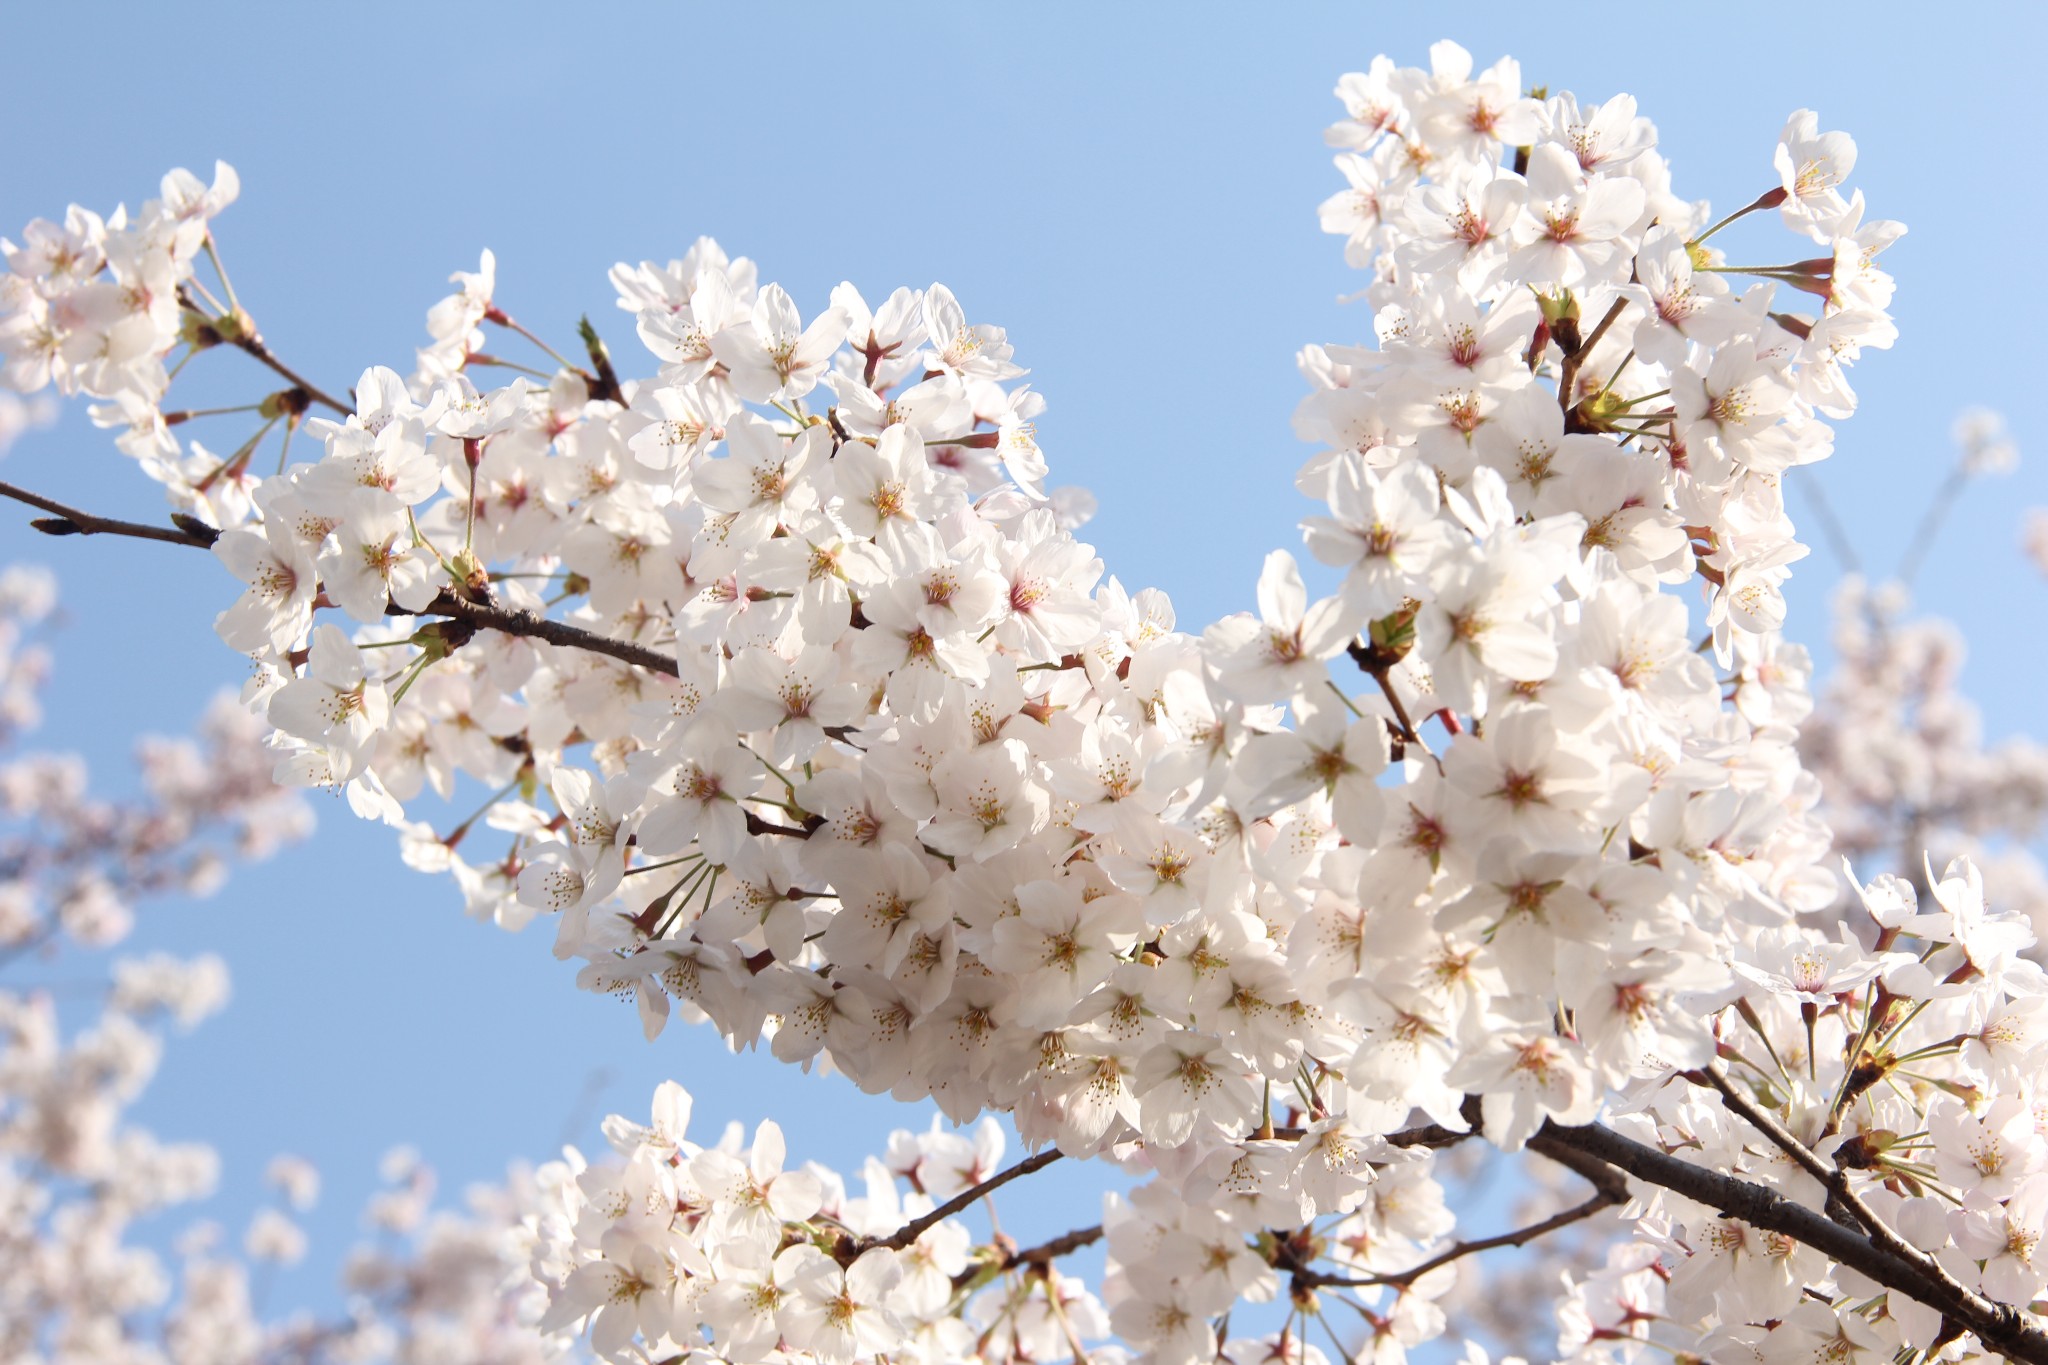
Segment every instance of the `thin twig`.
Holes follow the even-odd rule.
[[[1846,573],[1861,575],[1862,571],[1859,556],[1834,511],[1817,476],[1809,470],[1800,470],[1800,482],[1830,548]]]
[[[992,1176],[922,1216],[907,1223],[890,1236],[869,1242],[863,1250],[878,1247],[900,1250],[914,1243],[923,1232],[952,1216],[963,1211],[985,1195],[1015,1179],[1032,1173],[1060,1159],[1063,1155],[1058,1148],[1048,1148]]]
[[[196,522],[191,523],[195,529],[157,526],[97,516],[8,483],[0,482],[0,495],[55,514],[53,518],[31,520],[30,525],[41,532],[52,535],[84,535],[107,534],[152,540],[209,549],[219,533]]]
[[[1825,1186],[1831,1185],[1838,1172],[1835,1167],[1810,1149],[1773,1116],[1758,1107],[1738,1090],[1717,1061],[1686,1076],[1690,1079],[1697,1077],[1719,1093],[1724,1106],[1742,1118],[1779,1148],[1808,1174]]]
[[[1937,488],[1912,536],[1897,573],[1900,586],[1910,587],[1931,548],[1938,531],[1958,496],[1969,480],[1967,469],[1960,462]]]
[[[259,334],[253,332],[234,338],[231,344],[253,357],[305,392],[312,400],[320,403],[345,417],[355,413],[354,404],[345,404],[314,385],[287,365],[269,349]]]
[[[1405,1286],[1431,1271],[1471,1255],[1503,1247],[1520,1247],[1549,1233],[1584,1220],[1627,1200],[1625,1191],[1618,1196],[1599,1188],[1583,1202],[1543,1220],[1509,1232],[1470,1241],[1458,1241],[1443,1252],[1403,1271],[1364,1277],[1340,1277],[1312,1271],[1297,1271],[1293,1277],[1298,1283],[1314,1287],[1361,1287],[1387,1285]]]
[[[609,637],[539,615],[531,611],[477,603],[444,591],[417,614],[447,617],[506,634],[605,655],[671,677],[680,673],[676,658],[634,642]]]
[[[1100,1240],[1104,1235],[1104,1227],[1100,1224],[1075,1230],[1027,1249],[1012,1251],[1005,1255],[999,1269],[1008,1270],[1021,1265],[1044,1265],[1055,1259],[1086,1247]]]
[[[1566,357],[1560,371],[1558,396],[1561,407],[1568,413],[1574,405],[1572,397],[1579,369],[1625,308],[1626,297],[1616,299],[1595,329],[1570,356]]]
[[[448,617],[478,628],[603,655],[655,672],[675,677],[679,671],[676,659],[654,648],[604,635],[539,615],[533,611],[477,602],[445,590],[425,607],[409,615]],[[0,495],[56,514],[55,519],[38,519],[30,524],[50,535],[112,534],[207,549],[220,537],[218,531],[187,517],[178,527],[161,527],[98,516],[1,481]]]

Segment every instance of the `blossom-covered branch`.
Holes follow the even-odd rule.
[[[409,862],[451,874],[471,912],[515,929],[543,916],[583,987],[631,999],[650,1038],[674,1016],[964,1121],[1004,1112],[1038,1155],[1002,1174],[979,1148],[947,1179],[879,1163],[862,1201],[785,1162],[778,1129],[704,1150],[686,1143],[666,1091],[652,1128],[610,1126],[624,1164],[580,1181],[536,1262],[554,1333],[582,1325],[609,1357],[1083,1359],[1110,1332],[1159,1365],[1248,1358],[1307,1362],[1307,1319],[1349,1303],[1338,1349],[1389,1362],[1450,1329],[1460,1270],[1487,1246],[1575,1247],[1605,1261],[1560,1283],[1560,1354],[1619,1361],[1649,1346],[1705,1357],[2039,1356],[2034,1248],[2048,1231],[2048,1142],[2032,1123],[2048,1018],[2032,928],[1962,860],[1919,878],[1843,875],[1799,735],[1814,706],[1784,587],[1806,550],[1783,500],[1787,473],[1832,455],[1854,364],[1894,339],[1883,250],[1902,233],[1849,188],[1855,143],[1798,110],[1721,217],[1677,181],[1633,98],[1527,92],[1519,68],[1439,43],[1422,69],[1381,59],[1338,83],[1341,189],[1320,211],[1368,279],[1369,340],[1304,349],[1305,547],[1341,578],[1319,598],[1288,551],[1269,556],[1250,611],[1184,632],[1163,593],[1129,590],[1075,534],[1090,501],[1047,484],[1044,412],[1006,335],[937,283],[872,299],[846,283],[811,310],[712,241],[610,275],[651,372],[625,376],[586,324],[583,366],[511,320],[489,252],[432,311],[411,375],[371,364],[343,408],[268,359],[293,388],[226,411],[246,436],[224,457],[182,437],[192,413],[164,406],[175,373],[254,333],[227,283],[213,226],[234,185],[174,175],[142,213],[35,223],[8,255],[0,346],[9,380],[96,397],[95,417],[244,585],[214,628],[256,671],[245,695],[272,728],[280,781],[345,790],[354,810],[398,827]],[[948,1215],[1054,1156],[1114,1158],[1146,1183],[1105,1203],[1100,1297],[1049,1264],[1090,1229],[1016,1256]],[[1478,1140],[1538,1152],[1594,1184],[1592,1199],[1495,1237],[1458,1238],[1452,1191]],[[484,325],[530,340],[558,368],[489,388]],[[1241,1298],[1277,1295],[1283,1271],[1305,1290],[1255,1346],[1222,1339]],[[426,790],[482,803],[445,834],[417,816]]]

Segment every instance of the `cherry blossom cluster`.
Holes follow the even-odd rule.
[[[1800,1205],[1824,1210],[1997,1302],[2025,1307],[2048,1286],[2048,1261],[2034,1252],[2048,1226],[2048,1146],[2035,1079],[2048,1052],[2048,975],[2025,955],[2037,942],[2023,915],[1989,908],[1977,869],[1957,861],[1923,892],[1889,873],[1856,890],[1858,905],[1834,942],[1809,941],[1783,964],[1736,963],[1745,990],[1720,1038],[1721,1059],[1615,1125],[1715,1169],[1739,1174]],[[1940,1309],[1709,1203],[1659,1191],[1643,1203],[1633,1243],[1614,1249],[1605,1268],[1572,1285],[1559,1348],[1584,1358],[1623,1359],[1645,1339],[1714,1359],[1887,1359],[1901,1351],[1971,1357]]]
[[[1797,539],[1781,480],[1831,453],[1853,362],[1894,338],[1881,253],[1901,233],[1848,188],[1855,143],[1799,110],[1731,213],[1682,196],[1632,98],[1583,105],[1442,42],[1424,71],[1382,60],[1339,82],[1342,189],[1321,212],[1368,280],[1372,343],[1305,350],[1306,546],[1333,588],[1315,597],[1294,555],[1269,556],[1250,612],[1184,632],[1162,593],[1127,589],[1074,534],[1088,500],[1046,492],[1037,396],[1005,337],[938,284],[871,299],[844,283],[814,312],[706,238],[681,258],[611,272],[653,372],[626,379],[587,320],[571,361],[508,313],[490,254],[434,309],[411,377],[372,366],[343,402],[279,360],[229,286],[209,221],[234,190],[175,173],[143,213],[33,225],[11,263],[0,341],[16,384],[80,390],[176,508],[172,533],[41,503],[59,534],[136,533],[208,547],[245,586],[216,628],[254,667],[243,699],[269,722],[279,781],[344,789],[356,811],[399,827],[409,863],[453,875],[472,913],[514,929],[545,915],[583,987],[633,1000],[649,1038],[674,1014],[964,1122],[1000,1111],[1041,1155],[1108,1156],[1148,1180],[1103,1219],[1110,1264],[1097,1302],[1050,1267],[981,1293],[944,1222],[920,1230],[886,1166],[860,1202],[783,1168],[779,1136],[688,1146],[680,1091],[663,1092],[653,1129],[614,1127],[624,1166],[561,1188],[547,1328],[590,1322],[595,1348],[614,1359],[1085,1358],[1102,1322],[1149,1362],[1304,1356],[1307,1321],[1346,1303],[1342,1349],[1390,1362],[1443,1334],[1460,1262],[1595,1218],[1634,1234],[1563,1296],[1561,1355],[1632,1359],[1646,1339],[1773,1360],[1979,1349],[2048,1360],[2030,1305],[2041,1203],[2028,1019],[2042,993],[2023,914],[1987,907],[1969,863],[1921,887],[1881,877],[1847,916],[1818,779],[1802,765],[1798,727],[1813,711],[1805,654],[1780,638]],[[1566,1168],[1593,1188],[1583,1202],[1496,1237],[1460,1237],[1437,1154],[1475,1139]],[[287,384],[241,410],[256,430],[225,458],[177,434],[209,412],[165,408],[167,376],[217,349],[241,351]],[[490,387],[489,329],[536,344],[555,367]],[[1284,1296],[1284,1321],[1251,1347],[1223,1339],[1236,1303]],[[252,458],[282,425],[278,474]]]
[[[536,1239],[536,1272],[555,1288],[544,1330],[589,1321],[592,1346],[608,1359],[681,1357],[713,1349],[725,1361],[811,1361],[837,1365],[878,1355],[923,1362],[1081,1358],[1105,1349],[1112,1324],[1102,1302],[1051,1263],[1057,1247],[1023,1249],[997,1239],[978,1244],[957,1213],[1000,1168],[1006,1140],[993,1120],[984,1119],[972,1133],[897,1131],[883,1157],[868,1156],[857,1187],[816,1162],[790,1167],[782,1132],[772,1121],[761,1123],[750,1140],[735,1123],[710,1147],[686,1138],[693,1098],[672,1081],[657,1090],[648,1126],[614,1115],[603,1126],[615,1156],[591,1167],[570,1151],[576,1177],[556,1184]]]

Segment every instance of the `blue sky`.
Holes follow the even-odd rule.
[[[708,232],[815,310],[841,278],[869,295],[944,280],[976,320],[1003,324],[1051,405],[1039,428],[1058,481],[1093,487],[1103,511],[1086,532],[1126,584],[1167,587],[1189,627],[1248,605],[1264,552],[1296,542],[1295,351],[1306,342],[1360,340],[1368,318],[1335,300],[1361,283],[1315,224],[1315,205],[1340,185],[1319,131],[1338,114],[1330,86],[1383,51],[1416,65],[1439,36],[1521,59],[1525,80],[1597,99],[1627,89],[1658,124],[1682,192],[1731,209],[1769,186],[1777,130],[1802,105],[1857,137],[1870,211],[1911,225],[1891,255],[1902,341],[1856,371],[1864,405],[1817,476],[1873,569],[1892,565],[1950,458],[1947,429],[1963,405],[2003,407],[2025,454],[2039,450],[2037,235],[2048,213],[2036,160],[2039,7],[1960,3],[1855,13],[1825,6],[1466,5],[1435,15],[1384,5],[693,6],[641,4],[571,7],[503,1],[487,5],[16,7],[7,16],[10,69],[0,99],[0,234],[75,200],[98,210],[147,198],[168,166],[234,162],[245,191],[217,228],[239,291],[276,349],[326,388],[346,386],[370,362],[408,370],[426,309],[487,245],[498,253],[501,307],[561,346],[587,311],[630,371],[648,369],[603,274],[615,260],[668,259]],[[207,903],[155,909],[139,944],[225,952],[235,973],[235,1005],[174,1050],[142,1113],[170,1137],[210,1137],[230,1164],[220,1215],[238,1229],[268,1155],[296,1150],[329,1177],[312,1262],[275,1292],[306,1300],[333,1270],[385,1148],[415,1142],[454,1187],[555,1148],[574,1119],[587,1146],[596,1113],[641,1112],[656,1080],[674,1075],[698,1093],[699,1126],[774,1113],[796,1150],[849,1167],[915,1113],[722,1051],[706,1035],[675,1031],[646,1046],[627,1007],[576,992],[539,933],[514,938],[463,920],[451,885],[405,872],[388,837],[322,799],[320,835]],[[234,585],[206,558],[152,545],[44,541],[0,517],[0,554],[55,566],[69,611],[43,743],[84,750],[112,783],[135,732],[179,730],[241,669],[207,628]],[[2017,548],[2023,510],[2048,501],[2042,464],[2025,462],[2014,477],[1967,492],[1918,594],[1970,634],[1969,682],[1997,735],[2032,724],[2048,590]],[[156,516],[157,494],[75,413],[15,448],[5,477],[111,515]],[[1047,1176],[1054,1199],[1009,1201],[1024,1236],[1094,1221],[1079,1176]],[[1795,579],[1793,634],[1818,644],[1836,565],[1822,547]],[[241,356],[209,356],[203,384],[246,401],[269,387]],[[598,1069],[607,1075],[594,1109],[580,1099]]]

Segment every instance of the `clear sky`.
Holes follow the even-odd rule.
[[[604,277],[615,260],[668,259],[708,232],[815,311],[841,278],[878,300],[895,286],[947,282],[975,320],[1003,324],[1051,405],[1039,429],[1056,481],[1090,485],[1103,511],[1085,533],[1126,584],[1167,587],[1189,627],[1248,605],[1264,552],[1296,543],[1295,351],[1306,342],[1362,340],[1369,319],[1335,300],[1360,285],[1313,211],[1340,183],[1319,133],[1339,113],[1330,86],[1380,52],[1420,65],[1437,37],[1521,59],[1525,81],[1597,100],[1626,89],[1659,125],[1682,192],[1732,209],[1771,185],[1774,140],[1789,111],[1807,105],[1860,142],[1854,185],[1912,233],[1890,253],[1902,341],[1855,372],[1864,405],[1817,476],[1874,570],[1890,567],[1949,460],[1948,426],[1963,405],[2004,408],[2025,453],[2040,443],[2040,232],[2039,5],[1518,5],[970,4],[938,7],[357,3],[334,7],[243,4],[7,6],[0,115],[0,234],[75,200],[100,211],[148,198],[167,167],[239,167],[244,197],[216,226],[238,289],[276,350],[329,389],[379,362],[406,372],[448,273],[497,251],[500,306],[560,345],[588,311],[631,373],[649,370]],[[238,1232],[264,1159],[283,1149],[313,1157],[329,1178],[313,1259],[277,1295],[310,1300],[350,1238],[379,1153],[402,1140],[420,1146],[452,1187],[554,1149],[569,1128],[588,1147],[598,1112],[641,1113],[656,1080],[674,1075],[697,1092],[700,1137],[728,1118],[779,1117],[796,1152],[852,1167],[910,1113],[677,1031],[644,1045],[629,1007],[575,992],[541,931],[514,938],[464,920],[451,885],[405,872],[389,836],[323,800],[318,838],[203,904],[153,913],[138,944],[223,951],[236,976],[233,1008],[176,1047],[142,1114],[167,1136],[213,1139],[229,1163],[219,1215]],[[241,667],[207,628],[236,587],[211,561],[161,546],[45,541],[0,516],[0,555],[57,567],[69,610],[44,744],[81,748],[115,782],[133,733],[180,730]],[[1975,650],[1967,677],[1997,734],[2035,724],[2048,590],[2017,548],[2023,510],[2048,502],[2047,464],[1966,493],[1920,597],[1964,624]],[[111,515],[157,516],[157,494],[76,414],[15,448],[5,477]],[[1822,547],[1795,579],[1794,635],[1818,644],[1836,564]],[[1095,1221],[1082,1199],[1010,1201],[1024,1236]],[[207,356],[226,392],[248,400],[268,387],[242,356]],[[593,1108],[578,1099],[597,1068],[609,1075]]]

